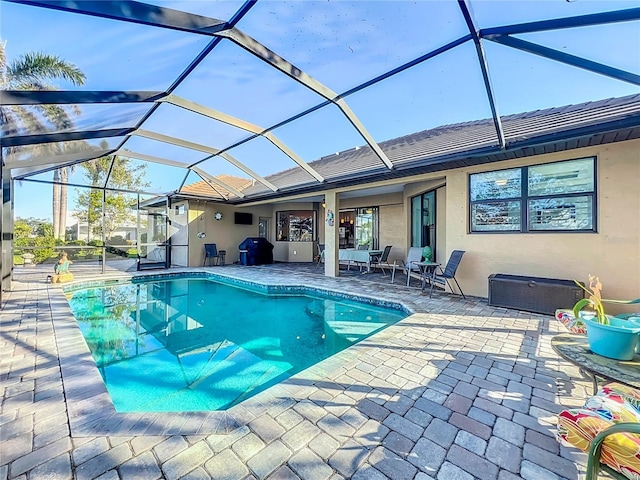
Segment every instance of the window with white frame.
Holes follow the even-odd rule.
[[[580,159],[473,174],[469,176],[470,233],[492,232],[596,232],[596,198],[595,157]]]

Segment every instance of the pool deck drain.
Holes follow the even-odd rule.
[[[486,300],[434,293],[433,298],[399,281],[393,286],[379,274],[328,278],[304,265],[277,265],[261,267],[228,266],[211,269],[187,269],[183,271],[207,271],[260,283],[313,286],[402,303],[415,314],[224,412],[152,413],[116,413],[96,367],[60,287],[45,283],[47,269],[16,269],[15,281],[1,312],[0,360],[3,396],[0,414],[0,478],[163,478],[359,478],[474,479],[577,479],[584,468],[584,455],[555,443],[555,413],[565,406],[577,405],[584,399],[590,383],[551,350],[549,340],[561,327],[552,317],[487,306]],[[112,270],[104,278],[121,278],[131,275]]]

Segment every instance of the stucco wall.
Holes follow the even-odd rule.
[[[459,169],[447,172],[446,205],[447,228],[446,233],[447,259],[452,249],[466,250],[457,276],[466,294],[488,297],[488,276],[493,273],[501,273],[587,281],[588,274],[598,275],[604,286],[603,297],[628,299],[640,297],[640,141],[632,141],[533,157],[471,168]],[[468,174],[483,171],[586,157],[597,155],[597,211],[598,233],[583,234],[567,233],[509,234],[468,234]],[[622,311],[638,311],[637,306]],[[612,305],[610,311],[617,311]]]
[[[372,206],[380,206],[380,246],[393,245],[390,261],[405,258],[410,236],[410,197],[435,189],[437,206],[437,260],[444,265],[453,249],[466,250],[457,276],[466,294],[488,297],[488,275],[501,273],[587,281],[588,274],[598,275],[604,286],[604,296],[611,298],[640,298],[640,140],[582,149],[424,175],[406,184],[402,193],[344,199],[340,201],[339,209]],[[468,234],[468,175],[472,173],[594,156],[597,160],[597,189],[598,233],[589,234],[559,233],[496,233]],[[189,219],[189,265],[202,265],[205,243],[217,243],[219,249],[227,250],[227,262],[238,260],[238,245],[245,237],[258,235],[258,216],[272,217],[271,229],[275,231],[275,213],[281,210],[318,209],[319,238],[324,238],[324,209],[317,204],[306,202],[283,203],[240,209],[254,214],[254,224],[250,226],[233,225],[233,206],[190,202]],[[275,242],[274,258],[280,261],[311,261],[315,253],[315,243]],[[203,239],[196,237],[200,227],[197,221],[202,210],[205,214],[207,235]],[[223,221],[217,222],[212,218],[215,211],[223,212]],[[639,307],[622,307],[623,311],[638,311]],[[611,306],[610,311],[620,311]]]
[[[226,250],[226,263],[232,263],[239,260],[239,251],[238,246],[246,237],[258,237],[258,216],[270,217],[272,213],[271,206],[265,206],[246,208],[236,208],[226,205],[206,202],[190,201],[188,214],[189,222],[189,266],[202,266],[204,259],[204,243],[216,243],[218,250]],[[234,211],[253,213],[253,225],[234,225]],[[218,221],[214,218],[215,211],[223,214],[222,220]],[[207,235],[200,239],[197,234],[203,230]]]

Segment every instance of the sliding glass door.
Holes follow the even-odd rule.
[[[435,191],[431,191],[412,198],[411,201],[412,216],[411,221],[411,247],[418,247],[431,246],[435,259],[436,241],[436,219],[435,196]]]

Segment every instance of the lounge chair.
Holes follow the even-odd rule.
[[[381,268],[384,277],[386,276],[385,267],[389,268],[390,271],[394,267],[388,263],[388,257],[392,247],[391,244],[387,246],[386,245],[382,254],[371,258],[370,265],[371,268]]]
[[[431,297],[434,285],[436,282],[444,287],[445,284],[449,286],[450,290],[453,291],[449,282],[450,279],[454,280],[462,297],[466,299],[462,290],[458,282],[455,277],[455,274],[465,251],[458,250],[454,250],[451,255],[443,271],[439,266],[440,273],[437,272],[437,268],[429,279],[430,281],[430,297]]]
[[[410,247],[407,256],[405,260],[400,260],[400,264],[394,261],[392,269],[392,276],[391,283],[394,283],[395,277],[396,269],[402,270],[407,276],[407,286],[409,286],[410,279],[411,277],[411,273],[414,272],[420,276],[420,268],[415,264],[421,262],[422,258],[422,247]]]

